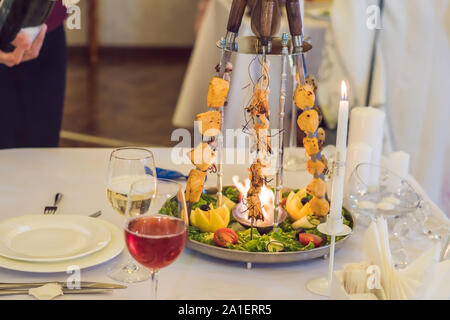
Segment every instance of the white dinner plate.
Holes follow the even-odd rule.
[[[77,259],[54,262],[50,262],[40,263],[21,261],[0,257],[0,267],[11,270],[38,273],[47,273],[66,272],[75,266],[81,269],[87,268],[101,264],[112,259],[121,253],[125,245],[124,236],[124,232],[112,224],[103,220],[97,218],[98,222],[102,224],[111,233],[111,241],[101,250],[86,256]]]
[[[56,262],[75,259],[94,253],[104,248],[110,241],[111,235],[108,229],[96,219],[82,216],[64,215],[28,215],[0,221],[0,256],[11,259],[32,262]]]

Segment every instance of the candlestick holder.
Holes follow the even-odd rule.
[[[343,219],[342,215],[337,216],[329,214],[325,223],[320,224],[316,229],[323,234],[331,236],[331,240],[329,258],[329,265],[328,278],[323,277],[311,279],[306,284],[306,288],[311,292],[323,296],[330,296],[330,291],[334,266],[334,257],[336,240],[336,236],[344,236],[350,234],[353,230],[348,226],[343,224]],[[345,152],[341,152],[336,149],[335,161],[333,161],[331,168],[331,174],[333,178],[333,187],[336,181],[336,186],[341,183],[345,173]],[[332,211],[333,209],[333,197],[338,197],[342,198],[342,190],[339,191],[333,188],[332,193]],[[342,199],[336,199],[339,200],[334,199],[340,208],[342,204]]]
[[[335,250],[336,236],[345,236],[351,233],[352,229],[346,225],[342,225],[342,229],[339,231],[329,231],[329,229],[333,229],[340,223],[332,220],[334,219],[328,219],[326,223],[321,224],[316,228],[322,233],[331,236],[331,241],[329,257],[330,260],[329,265],[329,271],[328,278],[322,277],[310,279],[306,284],[306,288],[311,292],[318,295],[325,296],[330,296],[330,291],[332,279],[332,274],[334,270],[334,256]]]

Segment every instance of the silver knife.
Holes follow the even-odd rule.
[[[49,281],[51,282],[46,282],[24,283],[0,283],[0,290],[17,289],[21,289],[34,288],[42,286],[48,284],[55,283],[61,285],[63,289],[67,289],[67,282]],[[89,282],[80,282],[80,289],[124,289],[128,287],[123,285],[117,284],[107,283]]]
[[[63,289],[63,294],[92,294],[107,293],[112,292],[112,290],[106,289]],[[29,293],[29,289],[18,289],[16,290],[0,290],[0,296],[13,295],[28,295]]]

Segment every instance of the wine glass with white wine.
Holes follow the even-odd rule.
[[[114,149],[110,156],[107,181],[107,197],[114,210],[121,215],[138,216],[147,212],[155,195],[157,186],[157,180],[154,157],[152,152],[146,148],[128,147]],[[128,283],[140,282],[149,279],[151,274],[147,269],[139,266],[130,256],[128,262],[115,264],[108,271],[108,276],[117,281]],[[131,201],[128,201],[131,186],[134,182],[145,179],[152,186],[146,194],[133,195]],[[126,206],[130,206],[128,210]]]

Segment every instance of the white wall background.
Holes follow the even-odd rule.
[[[197,6],[197,0],[96,0],[98,3],[98,28],[100,44],[106,46],[179,46],[181,47],[192,46],[194,41],[194,23]],[[91,0],[82,0],[80,4],[82,17],[82,26],[81,30],[68,30],[68,41],[69,45],[85,45],[87,40],[87,2]]]

